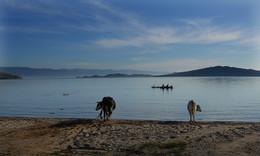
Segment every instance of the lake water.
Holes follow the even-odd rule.
[[[101,101],[104,96],[112,96],[116,102],[117,106],[112,116],[113,119],[148,120],[166,120],[189,121],[189,115],[187,109],[187,104],[189,100],[193,99],[202,107],[202,112],[197,112],[196,116],[198,121],[260,121],[260,77],[177,77],[172,78],[99,78],[77,79],[35,79],[13,80],[0,80],[0,116],[16,116],[39,117],[86,118],[97,118],[98,113],[95,109],[97,101]],[[152,89],[151,86],[155,84],[157,85],[168,84],[173,85],[174,89],[170,90]],[[63,94],[72,94],[68,96],[63,96]]]

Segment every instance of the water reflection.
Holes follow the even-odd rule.
[[[166,89],[161,89],[163,93],[165,93],[170,94],[168,93],[173,92],[173,88],[169,89],[168,88]]]
[[[199,78],[195,78],[192,80],[199,81],[201,83],[210,83],[215,84],[213,83],[218,84],[235,84],[243,82],[250,81],[255,78],[241,77],[197,77]]]

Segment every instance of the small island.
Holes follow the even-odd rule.
[[[133,74],[129,75],[127,74],[117,73],[115,74],[110,74],[103,76],[98,75],[88,76],[76,77],[79,78],[116,78],[120,77],[118,78],[129,77],[153,77],[152,75],[144,74]]]
[[[255,70],[251,69],[246,69],[233,67],[225,66],[214,66],[216,67],[211,67],[200,69],[183,72],[178,72],[170,74],[163,75],[157,76],[160,77],[200,77],[217,76],[258,76],[256,77],[260,76],[260,71]]]
[[[10,74],[4,72],[0,72],[0,79],[22,79],[22,77]]]

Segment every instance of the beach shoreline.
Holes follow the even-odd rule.
[[[13,117],[0,117],[0,155],[260,155],[260,122],[241,122],[221,121],[201,122],[193,123],[182,121],[157,121],[135,120],[113,120],[105,122],[101,120],[93,119],[59,118]]]

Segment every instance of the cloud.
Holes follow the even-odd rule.
[[[159,27],[157,28],[147,29],[148,34],[146,38],[148,39],[145,39],[151,43],[158,44],[170,44],[179,43],[183,41],[183,38],[176,33],[178,33],[178,29],[177,28],[163,27]]]
[[[100,45],[104,47],[111,48],[117,47],[128,46],[133,46],[138,47],[143,45],[146,41],[142,38],[133,38],[129,39],[102,39],[94,42],[95,44]]]
[[[112,37],[100,38],[92,42],[98,45],[109,48],[114,48],[128,46],[137,46],[137,47],[150,45],[151,44],[162,45],[166,45],[179,43],[186,44],[212,44],[222,42],[232,41],[237,40],[242,37],[243,32],[234,28],[219,26],[213,21],[218,18],[222,18],[217,16],[208,18],[181,19],[177,19],[174,21],[180,22],[180,25],[165,26],[161,26],[158,24],[154,25],[154,24],[145,23],[143,17],[132,12],[128,12],[124,10],[120,10],[108,5],[103,2],[99,1],[88,1],[89,5],[90,4],[106,11],[105,13],[98,10],[98,18],[103,17],[102,18],[106,19],[105,25],[99,25],[96,29],[100,28],[100,30],[106,30],[106,28],[113,28],[118,31],[120,38],[116,37]],[[105,14],[109,14],[119,19],[119,23],[116,25],[107,18]]]
[[[121,10],[117,8],[104,4],[106,3],[101,3],[101,1],[93,0],[88,1],[86,2],[88,3],[99,8],[100,9],[102,9],[106,11],[106,13],[108,13],[113,16],[119,18],[123,21],[133,26],[141,28],[142,26],[142,25],[138,19],[139,16],[136,15],[132,12],[128,12],[124,10]],[[102,15],[101,17],[107,16],[101,12],[97,12],[100,14],[98,15]],[[100,19],[100,16],[99,17]]]
[[[147,58],[139,57],[135,57],[130,59],[132,61],[142,61],[146,59]]]
[[[60,6],[56,7],[58,1],[36,1],[24,3],[19,1],[7,0],[3,0],[4,4],[9,7],[27,11],[27,14],[39,16],[43,18],[49,17],[49,15],[61,17],[67,19],[60,22],[53,21],[47,25],[35,23],[29,27],[20,25],[10,26],[5,26],[6,28],[0,28],[2,31],[5,30],[18,31],[30,33],[37,33],[41,32],[46,33],[63,32],[65,33],[76,30],[85,33],[97,33],[110,34],[103,38],[95,36],[95,37],[90,44],[92,44],[108,48],[114,48],[131,46],[138,47],[143,47],[151,45],[166,45],[182,43],[183,44],[211,44],[237,40],[243,37],[243,32],[239,30],[219,26],[214,23],[215,19],[220,17],[186,19],[176,19],[175,22],[179,22],[178,25],[174,24],[165,26],[165,23],[159,24],[145,22],[145,17],[143,17],[134,12],[126,11],[111,5],[106,1],[91,0],[87,1],[78,1],[77,4],[64,3]],[[76,10],[74,10],[77,6],[82,6]],[[44,29],[39,29],[39,27],[44,27]],[[77,21],[75,22],[70,22],[68,21]]]
[[[169,26],[161,26],[157,24],[157,26],[151,25],[149,23],[145,23],[142,17],[132,12],[128,12],[124,10],[120,10],[111,6],[105,4],[100,1],[94,1],[92,0],[87,2],[90,4],[105,10],[110,14],[114,15],[113,16],[121,19],[119,25],[115,25],[111,22],[106,21],[106,27],[114,28],[120,32],[120,38],[103,38],[96,40],[96,44],[106,47],[136,46],[145,46],[148,44],[153,44],[164,45],[180,43],[185,44],[212,44],[221,42],[232,41],[237,40],[241,38],[243,34],[241,30],[238,30],[229,26],[229,27],[218,26],[218,24],[214,23],[216,19],[221,18],[217,16],[206,18],[182,19],[176,19],[175,21],[181,22],[180,26],[175,25]],[[101,17],[105,17],[104,13],[99,12]],[[104,31],[104,26],[99,27]],[[123,24],[121,23],[129,23],[127,24]],[[125,34],[129,34],[124,37]]]
[[[218,18],[216,17],[212,17],[210,18],[201,18],[187,19],[179,19],[176,21],[180,21],[186,23],[188,25],[190,25],[196,27],[200,27],[204,25],[207,25],[212,23],[214,19]]]
[[[189,34],[187,34],[186,38],[186,42],[189,43],[207,44],[220,43],[220,42],[233,41],[240,39],[241,35],[242,37],[242,33],[243,32],[239,31],[226,32],[220,29],[216,28],[206,28],[201,31],[193,31]]]
[[[150,31],[143,34],[142,35],[142,36],[130,38],[122,39],[112,38],[100,39],[94,42],[95,43],[100,46],[113,48],[125,46],[138,46],[136,47],[145,46],[149,44],[164,45],[165,45],[181,43],[182,44],[211,44],[230,41],[234,41],[240,39],[242,36],[242,32],[238,31],[226,32],[219,29],[213,28],[206,28],[203,30],[197,31],[199,30],[194,29],[192,30],[188,30],[182,29],[175,33],[174,28],[171,30],[168,28],[158,28],[163,32],[158,32],[160,31],[149,33],[153,30],[148,30]]]
[[[127,46],[138,46],[136,47],[151,45],[153,44],[158,45],[162,45],[179,44],[177,43],[186,44],[213,44],[217,43],[234,41],[239,40],[244,37],[243,31],[232,27],[227,28],[222,26],[217,25],[212,22],[214,18],[207,19],[184,19],[179,21],[183,21],[182,22],[181,26],[174,25],[170,26],[149,26],[149,25],[136,20],[137,25],[131,25],[131,28],[125,29],[126,31],[130,29],[132,33],[126,33],[123,29],[121,34],[131,34],[129,35],[123,35],[119,38],[104,38],[98,39],[92,43],[94,43],[100,46],[112,48]]]
[[[260,49],[260,37],[258,36],[251,36],[253,37],[244,38],[236,42],[237,45],[241,45],[252,46],[256,47],[259,51]]]

